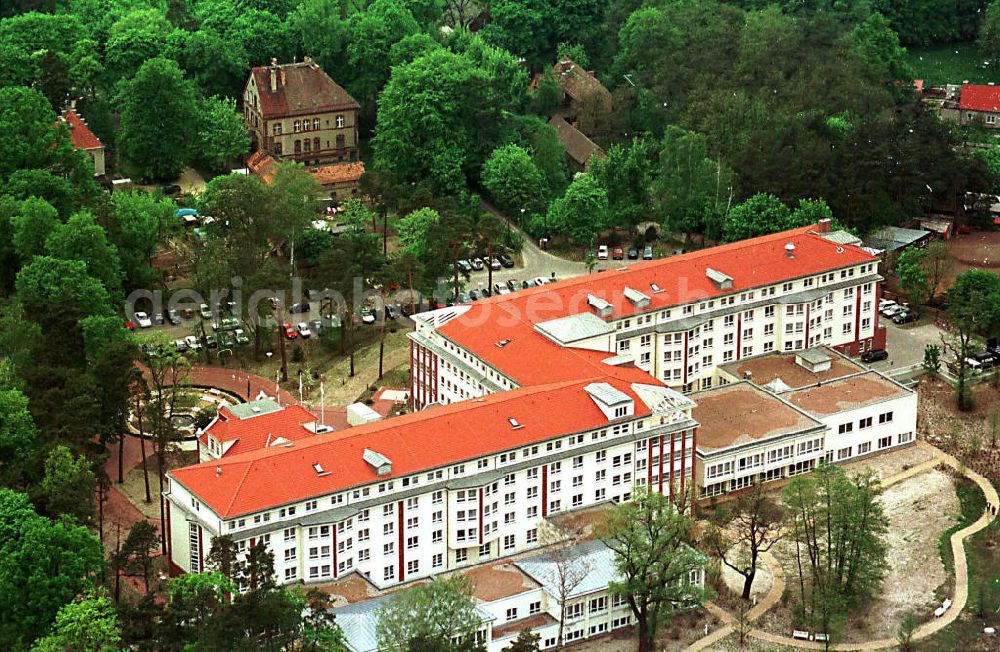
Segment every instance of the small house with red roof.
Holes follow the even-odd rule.
[[[85,151],[92,159],[95,176],[105,176],[105,147],[93,132],[88,127],[85,120],[80,117],[73,108],[66,108],[59,119],[69,130],[71,140],[75,149]]]
[[[365,164],[359,160],[354,162],[338,163],[307,168],[312,177],[318,182],[321,188],[318,198],[338,203],[357,196],[359,192],[359,181],[365,170]],[[274,179],[276,161],[267,151],[257,150],[247,161],[248,170],[259,178],[266,184],[272,183]]]
[[[243,91],[243,116],[255,150],[264,150],[277,160],[292,160],[310,165],[358,161],[358,117],[361,107],[344,89],[335,82],[308,56],[302,62],[281,65],[273,58],[271,65],[254,67]]]
[[[961,125],[969,124],[979,121],[987,128],[997,128],[1000,115],[1000,87],[990,84],[985,85],[964,83],[962,87],[959,105]]]

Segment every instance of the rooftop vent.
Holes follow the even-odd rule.
[[[512,341],[510,338],[505,338],[507,339],[500,340],[495,343],[498,348],[503,348]]]
[[[587,299],[588,299],[588,303],[600,317],[611,317],[613,313],[613,305],[601,298],[591,294],[588,294]]]
[[[793,259],[795,258],[795,252],[796,248],[793,243],[787,243],[784,247],[785,253],[788,258]]]
[[[640,309],[648,307],[650,303],[650,297],[643,293],[637,290],[635,290],[626,286],[624,289],[624,296],[633,304],[635,308]]]
[[[507,419],[513,429],[519,429],[524,427],[524,425],[519,423],[516,418],[511,417]]]
[[[331,474],[330,472],[325,470],[322,465],[318,462],[312,464],[312,466],[317,475],[321,477],[326,476]]]
[[[217,466],[216,469],[216,476],[219,477],[220,477],[222,473],[222,469],[221,466]]]
[[[728,290],[732,288],[733,283],[733,279],[726,274],[712,268],[706,268],[706,275],[715,285],[720,290]]]
[[[260,407],[256,405],[252,405],[254,406],[251,406],[251,411],[255,413],[260,413],[261,411]]]
[[[661,293],[665,291],[656,284],[651,282],[650,286],[653,293],[654,294],[656,294]]]
[[[392,463],[387,457],[373,450],[366,448],[363,453],[363,460],[371,466],[378,476],[390,475],[392,471]]]

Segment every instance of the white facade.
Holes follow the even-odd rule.
[[[630,356],[636,365],[665,384],[686,393],[719,385],[718,367],[742,359],[774,352],[791,352],[826,345],[856,355],[875,346],[878,332],[878,297],[880,280],[875,261],[850,267],[682,305],[642,312],[641,303],[634,303],[640,313],[606,320],[615,336],[596,335],[563,346],[606,351],[611,355]],[[417,409],[433,403],[451,403],[517,387],[518,383],[470,352],[437,333],[437,327],[467,310],[469,306],[457,306],[417,315],[411,358],[413,402]],[[656,295],[656,288],[641,290]]]
[[[538,547],[538,526],[544,518],[566,511],[629,500],[635,485],[645,485],[651,476],[657,488],[669,494],[669,483],[660,484],[660,458],[646,451],[673,444],[675,480],[691,483],[694,422],[690,420],[691,403],[686,401],[672,412],[619,420],[606,427],[573,434],[409,476],[397,477],[224,521],[174,480],[167,495],[170,507],[171,555],[174,566],[185,572],[201,571],[213,537],[230,534],[241,551],[263,541],[274,554],[278,582],[326,582],[357,570],[380,589],[488,560],[517,554]],[[669,474],[669,462],[665,459],[664,478]]]

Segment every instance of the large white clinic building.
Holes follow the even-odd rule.
[[[531,551],[539,546],[539,526],[551,516],[628,500],[637,485],[686,499],[707,498],[810,470],[822,459],[838,462],[910,443],[915,433],[916,395],[894,382],[851,361],[848,356],[884,346],[885,330],[879,324],[877,259],[820,224],[415,315],[411,346],[411,414],[331,432],[300,407],[277,409],[269,402],[229,409],[201,436],[205,462],[169,472],[168,504],[169,554],[173,572],[201,572],[213,537],[230,534],[241,549],[264,542],[273,551],[279,583],[324,583],[358,577],[373,594],[415,580]]]

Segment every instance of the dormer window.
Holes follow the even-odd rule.
[[[389,475],[392,471],[392,463],[387,457],[373,450],[366,448],[363,452],[363,459],[375,472],[379,476]]]

